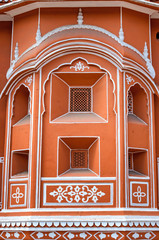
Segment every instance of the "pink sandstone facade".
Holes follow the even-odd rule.
[[[159,2],[146,0],[94,1],[89,0],[79,1],[56,0],[52,1],[0,0],[0,137],[0,239],[43,240],[57,239],[96,240],[159,240],[159,86]]]

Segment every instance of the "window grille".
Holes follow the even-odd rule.
[[[73,112],[90,112],[91,110],[91,88],[71,88],[70,91],[70,111]]]
[[[72,150],[71,159],[71,167],[74,168],[87,168],[88,166],[88,154],[87,150]]]
[[[131,91],[129,89],[128,94],[128,114],[133,114],[133,95]]]

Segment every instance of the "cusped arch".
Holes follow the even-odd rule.
[[[114,97],[113,110],[116,115],[116,86],[111,73],[106,69],[102,67],[97,63],[93,62],[89,62],[86,58],[80,57],[75,57],[77,58],[73,58],[70,62],[66,62],[61,64],[56,68],[51,70],[47,76],[47,77],[43,84],[43,88],[42,103],[42,115],[44,114],[45,110],[45,100],[46,88],[46,84],[49,80],[51,76],[51,74],[58,72],[62,68],[66,68],[70,69],[70,70],[71,74],[73,72],[71,70],[74,69],[75,71],[75,73],[79,73],[76,69],[82,72],[84,72],[86,68],[87,69],[87,73],[91,73],[94,71],[91,72],[91,67],[93,71],[94,69],[94,68],[98,69],[98,71],[102,73],[103,71],[103,74],[107,74],[108,76],[108,80],[109,78],[112,83],[113,87],[113,95]],[[84,66],[83,63],[80,62],[84,62],[85,64]]]

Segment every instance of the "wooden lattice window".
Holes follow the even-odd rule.
[[[70,91],[70,112],[90,112],[91,110],[91,88],[71,88]]]
[[[86,150],[72,150],[71,157],[71,168],[87,168],[88,166],[88,151]]]
[[[128,94],[128,114],[133,114],[133,95],[131,91],[129,89]]]

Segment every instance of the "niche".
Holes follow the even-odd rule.
[[[148,175],[148,170],[147,165],[148,167],[147,160],[147,150],[135,149],[129,149],[128,152],[128,160],[129,172],[129,176],[144,176]]]
[[[128,104],[128,121],[139,123],[148,123],[148,113],[147,96],[144,90],[144,89],[141,88],[139,84],[134,84],[136,85],[132,86],[128,92],[128,98],[127,96]]]
[[[28,165],[29,159],[28,161],[29,157],[29,150],[22,150],[18,151],[12,151],[12,162],[11,173],[11,177],[21,177],[28,176]]]
[[[62,138],[59,138],[58,150],[59,148],[58,157],[58,175],[62,176],[63,177],[72,177],[93,176],[97,177],[99,174],[99,138],[97,137],[61,137]]]
[[[108,114],[108,76],[104,73],[99,72],[97,73],[56,73],[52,74],[51,81],[51,93],[50,91],[51,99],[51,121],[60,123],[73,122],[100,122],[104,123],[107,122]]]
[[[30,94],[28,88],[23,85],[21,85],[19,89],[16,92],[14,97],[13,108],[12,125],[18,124],[19,125],[24,124],[28,124],[30,121]]]

